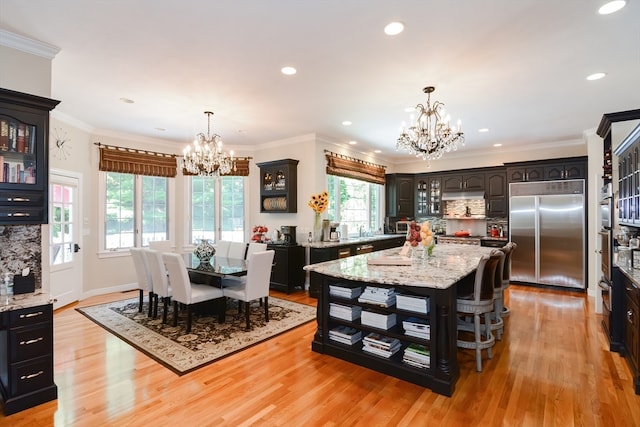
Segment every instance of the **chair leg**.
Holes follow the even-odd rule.
[[[144,295],[144,292],[141,288],[139,291],[139,305],[138,312],[140,313],[142,312]]]
[[[474,331],[476,346],[476,356],[477,372],[482,372],[482,360],[480,344],[481,340],[481,334],[480,315],[475,313],[474,318]]]
[[[173,302],[173,327],[176,327],[178,323],[178,303],[175,299]]]
[[[168,297],[163,297],[163,310],[162,323],[165,324],[166,324],[167,320],[167,315],[169,302],[170,298]]]
[[[249,330],[250,330],[250,302],[248,301],[244,303],[245,305],[245,311],[246,329]]]
[[[149,302],[148,317],[152,317],[153,311],[154,292],[149,292]]]
[[[484,315],[485,321],[486,339],[489,340],[491,336],[491,313],[485,313]],[[492,349],[490,345],[487,349],[488,358],[491,359],[492,357]]]
[[[269,322],[269,318],[268,303],[268,297],[266,297],[264,298],[264,302],[265,320],[267,322]]]
[[[154,300],[153,317],[154,319],[157,318],[158,312],[159,296],[158,294],[154,294]]]
[[[191,306],[189,303],[187,306],[187,324],[186,333],[190,333],[191,331],[192,321],[192,317]]]

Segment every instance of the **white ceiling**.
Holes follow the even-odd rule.
[[[357,141],[360,152],[381,149],[383,158],[400,162],[410,156],[394,152],[400,124],[409,117],[403,109],[427,101],[421,89],[429,84],[437,87],[432,99],[444,102],[453,119],[461,118],[466,136],[465,152],[489,148],[499,142],[506,151],[533,144],[581,140],[583,131],[597,127],[603,113],[640,108],[640,1],[630,0],[624,9],[608,16],[597,15],[600,0],[486,0],[482,1],[378,0],[183,0],[177,1],[155,0],[0,0],[0,28],[60,47],[53,61],[52,97],[62,101],[55,110],[85,123],[97,133],[113,132],[173,141],[180,149],[206,128],[205,110],[215,111],[211,126],[228,147],[237,149],[314,132],[339,142]],[[405,23],[405,32],[393,37],[384,35],[383,27],[394,19]],[[604,70],[608,77],[598,81],[586,81],[587,74]],[[296,76],[283,76],[279,69],[287,64],[299,69]],[[119,101],[122,96],[136,101],[131,105]],[[349,128],[341,125],[345,119],[354,123]],[[478,133],[478,128],[490,128],[488,133]]]

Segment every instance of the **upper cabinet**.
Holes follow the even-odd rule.
[[[495,171],[486,172],[486,179],[485,183],[486,193],[486,200],[487,206],[486,211],[486,215],[490,217],[507,216],[508,214],[508,191],[506,171],[502,170],[502,171],[497,170]]]
[[[386,191],[387,216],[396,218],[405,217],[413,217],[415,212],[414,207],[414,175],[410,174],[387,174],[385,187]]]
[[[46,98],[0,88],[0,224],[44,224],[48,222],[48,160],[49,112],[60,102]]]
[[[453,191],[482,191],[485,187],[485,176],[484,172],[479,172],[475,173],[462,174],[448,175],[444,175],[442,178],[442,189],[444,192]]]
[[[275,161],[256,163],[260,170],[260,211],[266,213],[297,213],[297,170],[298,160],[290,159],[284,159]]]
[[[544,168],[540,166],[524,166],[520,167],[509,167],[507,170],[507,177],[509,182],[521,182],[540,181],[544,180]]]
[[[513,163],[507,164],[507,179],[508,183],[515,182],[547,181],[554,180],[579,179],[586,179],[587,163],[586,157],[574,157],[570,158],[537,161]]]
[[[586,172],[586,162],[571,162],[564,164],[554,164],[545,166],[544,170],[545,180],[554,180],[577,179],[581,179],[585,178]]]
[[[636,227],[640,227],[640,125],[638,125],[622,142],[615,150],[615,154],[618,158],[618,224],[623,225],[630,225]]]

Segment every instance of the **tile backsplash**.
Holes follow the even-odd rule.
[[[42,272],[41,268],[42,262],[41,231],[41,225],[13,225],[9,226],[0,226],[0,273],[9,272],[16,274],[21,274],[22,270],[28,267],[35,277],[36,284],[36,288],[41,288],[42,280]]]
[[[468,207],[472,216],[485,216],[485,199],[463,199],[461,200],[449,200],[445,202],[445,206],[444,217],[457,217],[464,216]]]

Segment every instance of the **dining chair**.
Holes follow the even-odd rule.
[[[476,269],[472,293],[461,292],[456,299],[457,309],[457,328],[458,332],[457,347],[476,350],[476,367],[478,372],[482,372],[482,350],[486,348],[488,357],[492,359],[492,347],[495,343],[495,338],[492,333],[490,316],[493,309],[494,282],[498,265],[504,255],[499,249],[491,251],[490,255],[486,255],[481,258]],[[473,340],[468,340],[459,332],[470,332],[474,335]],[[466,320],[469,316],[473,316],[473,321]],[[485,318],[481,323],[481,316]]]
[[[137,283],[139,291],[139,304],[138,311],[142,312],[144,292],[148,290],[149,298],[149,307],[148,316],[151,317],[154,297],[153,284],[144,254],[144,250],[140,248],[130,248],[130,253],[133,261],[138,283]]]
[[[244,306],[246,325],[246,329],[250,331],[250,305],[251,301],[264,298],[264,304],[265,321],[269,322],[268,304],[269,288],[272,264],[275,250],[268,250],[267,251],[255,252],[251,254],[248,262],[247,275],[240,280],[237,278],[222,278],[223,293],[225,297],[232,298],[238,300],[238,312],[240,313],[241,304],[244,302]],[[232,285],[230,286],[225,286],[225,282]]]
[[[178,322],[178,303],[185,304],[187,311],[187,323],[186,332],[190,334],[192,323],[192,305],[201,302],[213,300],[224,297],[222,289],[212,286],[192,283],[189,279],[188,273],[185,262],[180,254],[174,253],[163,253],[162,258],[167,269],[172,292],[173,308],[173,327],[177,326]]]
[[[227,254],[227,258],[241,259],[245,259],[245,255],[247,248],[246,243],[242,242],[237,242],[234,241],[230,242]]]
[[[215,252],[214,256],[225,257],[229,256],[228,255],[230,245],[231,241],[220,240],[215,243]]]
[[[163,309],[162,322],[164,325],[167,321],[167,315],[169,303],[171,299],[172,290],[168,280],[166,267],[162,258],[162,252],[157,250],[149,249],[144,252],[151,275],[153,284],[155,297],[154,299],[153,318],[157,317],[158,305],[158,298],[161,297],[163,302]]]
[[[171,241],[167,240],[158,240],[156,241],[149,241],[148,245],[150,249],[152,249],[158,251],[162,253],[167,252],[171,252]]]
[[[250,242],[247,249],[246,258],[248,260],[251,254],[255,252],[266,251],[267,249],[267,243]]]

